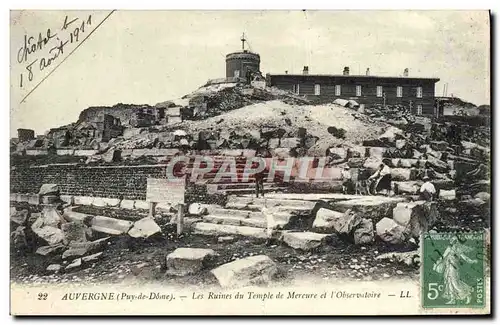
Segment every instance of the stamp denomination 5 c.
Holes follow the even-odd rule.
[[[484,233],[480,232],[464,233],[457,233],[446,232],[442,233],[424,233],[423,248],[422,279],[422,303],[424,308],[464,308],[485,307],[485,285],[484,268],[485,254]]]

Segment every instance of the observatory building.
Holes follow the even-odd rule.
[[[247,78],[247,74],[250,72],[260,74],[260,55],[256,53],[253,53],[245,49],[245,42],[247,42],[244,33],[241,38],[242,44],[242,51],[238,52],[230,53],[226,55],[226,78]]]

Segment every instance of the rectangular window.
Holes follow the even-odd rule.
[[[235,70],[234,72],[234,76],[235,78],[239,78],[240,76],[240,70]]]
[[[299,94],[300,93],[300,89],[299,84],[295,84],[297,85],[293,85],[293,91],[295,94]]]
[[[335,85],[335,96],[340,96],[341,94],[341,85]]]
[[[422,98],[422,87],[417,87],[417,92],[416,97],[418,98]]]
[[[397,86],[397,97],[402,97],[403,91],[402,86]]]
[[[358,84],[356,87],[356,96],[359,97],[362,95],[361,88],[360,84],[359,86]]]
[[[383,87],[381,86],[377,86],[376,91],[377,97],[382,97],[383,95]]]
[[[320,93],[321,89],[319,84],[315,84],[314,89],[314,94],[316,95],[320,95]]]
[[[417,115],[422,115],[422,105],[417,105]]]

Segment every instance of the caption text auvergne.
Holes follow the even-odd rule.
[[[124,301],[147,300],[157,300],[172,301],[177,299],[204,300],[226,300],[230,299],[253,300],[264,300],[283,299],[283,300],[290,299],[376,299],[381,297],[381,292],[369,291],[352,292],[344,290],[337,291],[331,290],[332,291],[310,292],[289,291],[267,292],[255,292],[251,291],[230,293],[212,292],[213,291],[201,293],[194,292],[184,295],[165,292],[144,292],[138,293],[116,292],[97,292],[93,293],[87,292],[71,293],[67,293],[62,296],[61,300],[119,300]]]

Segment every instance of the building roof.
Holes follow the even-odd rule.
[[[356,75],[348,74],[350,75],[336,74],[275,74],[269,73],[266,75],[284,77],[282,76],[299,77],[322,77],[329,78],[327,77],[336,78],[350,78],[373,79],[397,79],[402,80],[400,79],[417,80],[425,80],[437,82],[441,79],[437,78],[429,77],[428,78],[422,77],[415,77],[393,76],[388,76],[366,75]]]

